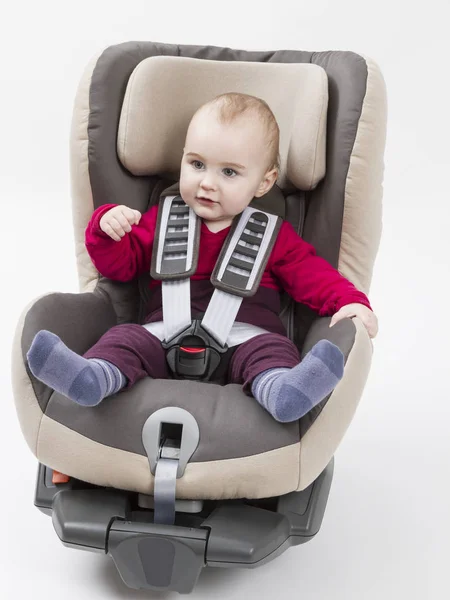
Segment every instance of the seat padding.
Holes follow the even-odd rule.
[[[74,349],[81,352],[89,346],[92,333],[100,334],[110,321],[112,312],[105,299],[94,294],[50,294],[39,299],[25,310],[17,328],[13,352],[13,378],[16,404],[23,432],[32,451],[43,464],[88,482],[146,493],[152,493],[153,481],[141,437],[144,423],[153,412],[167,406],[177,406],[188,410],[197,421],[200,431],[200,442],[177,489],[177,497],[210,499],[240,497],[257,498],[288,493],[304,485],[305,477],[300,469],[306,421],[284,424],[278,423],[252,398],[244,394],[240,385],[230,384],[225,386],[189,381],[143,379],[131,389],[108,398],[96,408],[86,408],[76,404],[37,381],[26,368],[26,352],[36,331],[45,328],[52,330]],[[353,363],[358,365],[359,349],[355,347],[355,328],[351,320],[342,321],[329,331],[328,320],[321,318],[322,337],[330,337]],[[334,448],[334,429],[340,437],[350,422],[348,415],[341,419],[342,407],[334,417],[333,429],[322,443],[313,442],[318,456],[320,448]],[[357,404],[368,369],[364,369],[361,378],[358,367],[355,374],[341,382],[340,389],[347,381],[347,393],[351,388],[353,378],[358,380],[358,389],[339,401],[352,406]],[[86,322],[86,308],[99,324],[88,329],[81,326]],[[319,407],[328,409],[336,404],[333,399],[338,390]]]
[[[312,64],[262,64],[257,62],[215,61],[166,56],[155,56],[143,60],[134,70],[128,82],[120,119],[118,138],[118,155],[123,165],[133,174],[138,176],[160,174],[177,179],[188,125],[193,114],[202,104],[223,93],[237,91],[257,96],[265,100],[273,111],[280,128],[280,145],[281,169],[278,185],[284,189],[294,186],[302,190],[312,190],[325,175],[326,121],[328,102],[328,85],[326,73],[323,68]]]

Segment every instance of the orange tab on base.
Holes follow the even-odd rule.
[[[69,482],[70,478],[70,477],[66,475],[55,470],[53,470],[52,479],[52,483],[55,484],[60,484]]]

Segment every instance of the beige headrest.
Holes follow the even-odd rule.
[[[227,62],[167,56],[155,56],[144,60],[135,68],[129,80],[123,104],[118,133],[118,155],[123,165],[134,175],[164,175],[177,179],[187,130],[191,117],[201,105],[220,94],[234,91],[253,95],[264,99],[273,111],[280,128],[280,145],[281,169],[278,185],[285,190],[293,186],[303,190],[312,190],[325,175],[326,121],[328,98],[327,76],[322,68],[314,64],[242,62],[233,61]]]

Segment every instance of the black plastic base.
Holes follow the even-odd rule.
[[[153,524],[153,511],[138,507],[136,493],[96,487],[74,479],[56,486],[51,483],[51,470],[40,463],[36,488],[35,505],[44,512],[51,515],[56,532],[64,545],[111,555],[125,584],[133,589],[173,590],[183,593],[191,593],[203,567],[211,566],[255,568],[282,554],[288,547],[300,544],[312,539],[320,529],[333,477],[334,458],[320,475],[306,490],[261,500],[205,501],[202,512],[197,514],[177,513],[174,526]]]

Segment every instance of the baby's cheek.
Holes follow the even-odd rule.
[[[180,194],[182,197],[184,201],[188,203],[192,194],[190,192],[190,188],[188,184],[185,179],[180,179],[180,185],[179,183],[180,190]]]

